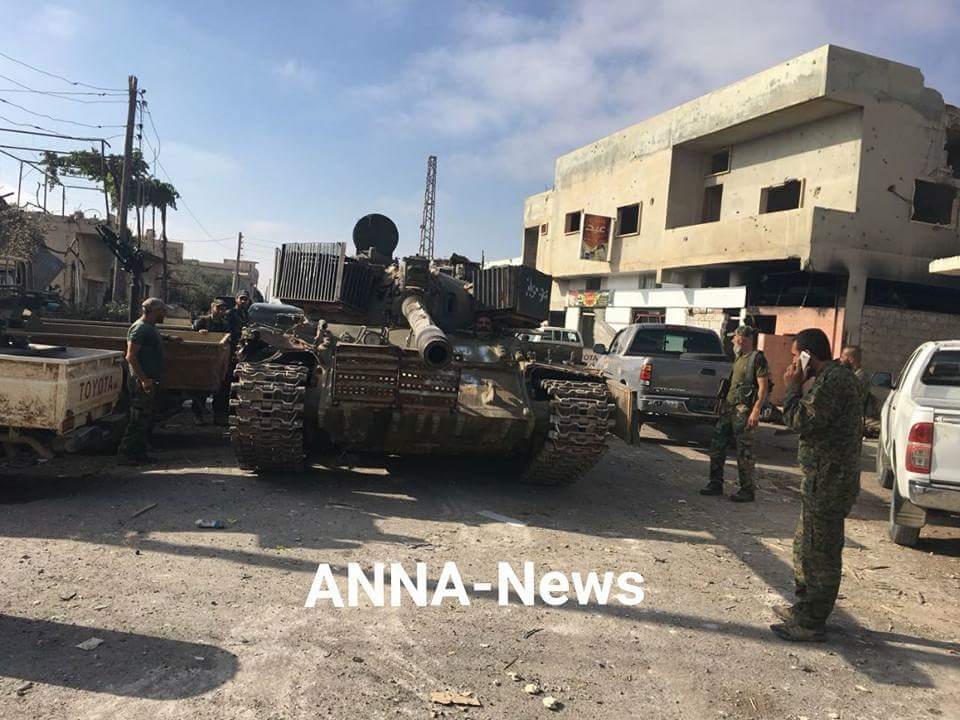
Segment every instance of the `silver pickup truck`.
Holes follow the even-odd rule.
[[[720,339],[714,331],[696,327],[646,323],[630,325],[616,333],[608,349],[601,344],[593,346],[596,356],[595,365],[610,379],[625,385],[636,394],[636,411],[641,425],[650,414],[706,420],[715,420],[717,395],[721,382],[730,374],[731,362],[724,353]]]

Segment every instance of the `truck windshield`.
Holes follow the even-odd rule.
[[[645,355],[656,354],[679,355],[684,353],[722,355],[723,351],[718,337],[711,332],[677,329],[639,329],[634,337],[627,355]]]
[[[960,387],[960,351],[939,351],[934,354],[921,376],[921,382],[926,385],[934,385]]]

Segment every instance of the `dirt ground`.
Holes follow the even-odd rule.
[[[535,718],[555,715],[573,718],[960,718],[960,528],[946,521],[926,529],[918,549],[899,548],[886,540],[887,494],[875,486],[872,443],[864,445],[863,493],[847,525],[844,581],[827,643],[809,645],[785,643],[770,633],[771,605],[792,597],[791,542],[799,501],[794,437],[763,427],[758,440],[759,502],[746,506],[696,494],[706,476],[707,427],[645,427],[638,448],[615,441],[602,462],[576,487],[554,490],[518,486],[503,468],[437,459],[381,463],[364,458],[351,470],[317,468],[301,476],[264,481],[237,470],[221,432],[175,420],[157,438],[159,465],[145,471],[119,467],[108,457],[72,457],[37,466],[1,465],[0,718],[32,718]],[[641,572],[647,596],[641,605],[498,606],[492,593],[472,592],[470,607],[448,601],[439,607],[303,607],[318,564],[401,562],[412,574],[415,561],[425,561],[435,582],[444,562],[456,561],[465,581],[496,581],[496,561],[534,561],[538,570]],[[430,701],[431,691],[472,691],[482,707],[443,707]],[[223,530],[198,530],[197,518],[224,520]],[[91,637],[104,641],[92,651],[75,647]],[[560,703],[553,713],[541,703],[546,694]],[[542,688],[540,696],[525,693],[527,682]]]

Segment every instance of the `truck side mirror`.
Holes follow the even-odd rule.
[[[877,372],[872,375],[870,383],[873,387],[888,389],[893,389],[893,381],[892,374],[887,372]]]
[[[608,351],[605,345],[601,343],[596,343],[593,347],[593,353],[600,355],[604,355],[608,353]]]

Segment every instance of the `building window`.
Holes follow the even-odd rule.
[[[601,288],[601,278],[597,277],[589,277],[585,279],[585,291],[599,291]]]
[[[540,225],[540,231],[539,231],[541,236],[545,236],[548,234],[549,230],[549,225],[548,223],[544,223]]]
[[[916,221],[939,225],[952,225],[954,213],[953,209],[957,191],[954,186],[920,180],[916,180],[913,202],[913,213],[911,219]]]
[[[538,226],[526,227],[524,233],[523,252],[521,262],[524,266],[531,267],[536,267],[539,238],[538,236],[539,230]]]
[[[947,157],[947,164],[950,168],[953,177],[960,179],[960,129],[951,128],[947,130],[946,137],[945,149]]]
[[[723,184],[707,186],[704,191],[703,205],[701,222],[706,223],[719,221],[722,201]]]
[[[582,211],[577,211],[573,212],[570,212],[565,215],[565,228],[564,232],[567,234],[576,233],[580,231],[581,223]]]
[[[715,175],[729,172],[730,168],[730,148],[725,148],[715,152],[710,155],[707,175]]]
[[[763,188],[761,194],[760,214],[777,212],[799,208],[801,203],[802,189],[802,182],[798,180],[790,180],[782,185]]]
[[[623,236],[636,234],[639,232],[640,216],[640,207],[639,203],[617,208],[617,236]]]
[[[656,280],[656,273],[643,273],[638,276],[638,289],[656,289],[657,285]]]

